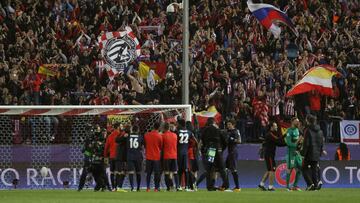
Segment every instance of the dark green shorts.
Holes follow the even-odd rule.
[[[287,168],[289,169],[298,168],[296,169],[301,169],[302,165],[302,157],[297,151],[296,154],[291,155],[289,154],[286,155],[286,160]]]

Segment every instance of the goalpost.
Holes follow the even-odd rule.
[[[155,122],[159,122],[163,121],[174,122],[180,117],[187,121],[191,121],[192,115],[191,105],[120,105],[116,106],[0,106],[0,189],[8,188],[14,186],[14,181],[17,180],[18,188],[62,188],[65,181],[68,182],[70,187],[75,188],[77,186],[83,162],[83,156],[82,152],[83,142],[88,135],[91,127],[98,126],[109,130],[114,122],[119,122],[122,124],[127,124],[138,125],[142,134],[152,129]],[[43,166],[47,167],[51,169],[50,178],[41,177],[40,170]]]

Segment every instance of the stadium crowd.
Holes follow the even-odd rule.
[[[190,97],[195,111],[205,110],[213,104],[224,117],[235,117],[242,135],[244,141],[255,141],[272,119],[289,119],[296,115],[303,118],[306,113],[312,112],[318,116],[327,137],[331,138],[336,133],[332,133],[332,118],[360,119],[360,86],[359,73],[356,68],[347,68],[347,64],[358,64],[360,60],[360,3],[355,0],[333,0],[329,1],[311,0],[278,0],[261,2],[273,4],[288,13],[300,33],[298,38],[283,26],[282,38],[276,39],[260,25],[247,9],[246,1],[234,0],[199,0],[190,2],[190,16]],[[1,2],[0,15],[0,105],[92,105],[135,104],[179,104],[181,99],[182,23],[182,13],[181,4],[168,5],[176,0],[104,0],[100,1],[82,0],[5,0]],[[139,76],[137,69],[138,63],[132,64],[134,71],[119,75],[111,81],[101,66],[102,58],[97,42],[99,35],[104,32],[124,29],[125,24],[131,26],[142,46],[140,60],[165,62],[167,67],[166,77],[151,90]],[[314,92],[287,99],[284,95],[308,69],[319,64],[332,64],[343,76],[332,81],[335,85],[333,97],[323,97]],[[58,74],[53,77],[41,77],[37,74],[40,64],[57,64]],[[139,30],[139,26],[156,27],[155,31]]]

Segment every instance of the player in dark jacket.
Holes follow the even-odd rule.
[[[133,185],[134,173],[136,173],[137,185],[137,191],[140,191],[141,177],[142,166],[143,158],[142,152],[143,146],[144,143],[143,138],[139,133],[139,127],[137,126],[133,126],[131,127],[131,131],[129,134],[125,134],[126,139],[127,159],[127,167],[131,189],[132,192],[134,189]]]
[[[115,176],[116,181],[116,185],[118,188],[114,189],[119,192],[126,192],[126,191],[122,189],[123,183],[126,175],[126,171],[127,165],[126,167],[127,157],[127,153],[126,140],[129,133],[129,129],[121,131],[119,136],[117,136],[115,140],[117,144],[117,148],[116,153],[117,153],[116,158],[116,165],[115,163],[116,172]]]
[[[183,174],[185,177],[185,188],[188,192],[189,191],[191,190],[188,183],[189,178],[188,161],[188,155],[189,143],[190,139],[195,139],[195,143],[197,141],[192,132],[187,129],[185,120],[179,118],[178,123],[178,134],[177,132],[178,140],[178,144],[177,148],[178,154],[177,152],[178,158],[177,157],[178,164],[178,168],[179,180],[182,180]],[[176,189],[181,190],[181,187]]]
[[[234,192],[238,192],[240,191],[238,174],[237,171],[237,163],[236,165],[237,159],[237,151],[236,149],[237,145],[241,143],[241,138],[239,130],[235,128],[235,120],[228,120],[226,123],[227,128],[228,146],[228,155],[226,161],[226,167],[231,173],[233,177],[234,181],[235,187],[233,190]]]
[[[264,157],[266,165],[267,170],[264,175],[259,185],[258,186],[261,190],[265,191],[270,190],[268,191],[273,191],[275,190],[273,186],[274,182],[276,166],[275,158],[276,148],[278,146],[285,146],[285,144],[283,141],[282,137],[278,135],[278,127],[276,122],[272,122],[270,126],[270,130],[267,134],[264,141],[263,146]],[[265,187],[265,182],[269,177],[269,187],[267,190]]]
[[[198,130],[198,129],[193,127],[191,121],[186,121],[186,128],[194,135],[192,139],[189,140],[188,156],[189,162],[189,188],[191,188],[193,190],[197,190],[196,183],[197,175],[198,169],[199,171],[198,160],[198,144],[197,140],[198,134],[197,136]]]
[[[308,126],[305,132],[303,147],[301,153],[304,158],[303,165],[303,175],[305,180],[307,184],[307,190],[309,191],[317,189],[321,189],[322,183],[319,176],[320,172],[320,168],[319,163],[320,157],[323,152],[323,133],[320,127],[317,123],[316,117],[312,115],[307,115],[306,121]]]

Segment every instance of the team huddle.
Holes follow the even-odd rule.
[[[150,181],[153,176],[154,192],[160,191],[160,181],[163,174],[167,191],[195,191],[201,182],[206,178],[206,189],[210,191],[240,191],[237,169],[237,154],[236,145],[241,143],[241,137],[239,132],[235,127],[235,120],[226,120],[226,130],[220,130],[213,118],[209,118],[206,126],[200,131],[194,130],[190,121],[186,122],[182,119],[178,119],[176,123],[155,123],[151,131],[142,136],[139,127],[135,125],[127,125],[123,127],[118,123],[114,123],[112,133],[107,136],[106,130],[100,131],[94,136],[90,136],[85,142],[83,151],[84,155],[84,165],[78,190],[82,190],[88,173],[91,172],[96,182],[95,191],[104,190],[127,192],[123,188],[124,179],[128,176],[131,191],[135,191],[134,179],[136,175],[136,191],[140,191],[144,156],[145,155],[146,191],[150,192]],[[286,184],[288,191],[299,191],[298,183],[302,171],[308,190],[320,189],[322,185],[320,178],[320,170],[318,162],[323,151],[323,137],[322,132],[316,122],[316,117],[309,115],[306,120],[307,124],[301,134],[299,130],[300,122],[298,118],[292,118],[292,124],[284,136],[279,134],[276,122],[272,122],[263,143],[264,158],[267,169],[258,187],[265,191],[274,191],[274,174],[276,167],[275,156],[276,146],[287,146],[286,164],[288,169],[286,179]],[[290,187],[290,174],[294,170],[296,174],[293,187]],[[231,190],[228,178],[230,173],[233,177],[235,187]],[[219,173],[223,184],[219,187],[215,187],[215,183]],[[198,162],[202,163],[204,171],[198,178]],[[105,169],[108,165],[110,169],[110,183],[108,180]],[[265,189],[265,182],[269,177],[269,187]],[[225,149],[228,157],[223,161]]]
[[[133,177],[136,173],[137,183],[137,190],[140,190],[142,166],[143,160],[143,147],[145,148],[146,170],[145,168],[146,175],[147,190],[150,190],[150,181],[152,174],[154,175],[155,191],[159,191],[160,187],[161,172],[165,173],[165,180],[168,191],[173,187],[173,179],[177,188],[179,191],[179,180],[185,174],[185,186],[187,190],[193,181],[189,181],[189,170],[197,171],[197,167],[195,164],[188,165],[189,162],[194,163],[194,150],[196,150],[197,141],[192,132],[186,129],[184,119],[178,122],[178,130],[176,134],[174,132],[174,126],[168,123],[164,123],[162,127],[162,133],[160,133],[160,123],[155,123],[153,130],[147,133],[143,136],[139,135],[139,130],[137,126],[129,126],[123,131],[118,127],[121,125],[115,124],[115,129],[109,136],[106,142],[104,152],[104,157],[109,159],[111,175],[111,183],[113,191],[122,189],[124,178],[128,173],[131,189],[134,190]]]
[[[143,154],[145,154],[145,161],[146,183],[147,191],[150,191],[150,183],[153,176],[155,193],[160,190],[160,183],[161,177],[163,174],[167,191],[178,190],[192,191],[197,190],[197,186],[206,178],[207,190],[229,190],[229,183],[226,172],[231,171],[236,186],[232,191],[240,191],[237,171],[236,170],[236,144],[240,143],[240,133],[234,126],[235,121],[227,121],[227,131],[221,131],[215,124],[213,119],[209,119],[207,127],[201,132],[201,136],[193,130],[191,122],[186,122],[182,119],[178,119],[177,123],[155,123],[151,131],[142,136],[139,127],[135,125],[127,125],[123,127],[118,123],[113,124],[113,130],[110,135],[106,136],[106,132],[102,133],[85,141],[84,150],[84,169],[80,178],[79,191],[82,190],[85,184],[87,174],[91,171],[96,183],[95,190],[127,191],[122,189],[125,178],[127,175],[130,183],[131,191],[135,191],[134,179],[136,175],[136,190],[140,192],[141,180],[141,174],[143,170]],[[205,171],[199,178],[198,175],[198,159],[200,152],[203,158],[202,161]],[[217,172],[219,172],[223,180],[223,184],[219,189],[214,186]],[[222,153],[228,147],[228,156],[225,164]],[[105,169],[109,164],[110,172],[110,182],[108,181]]]

